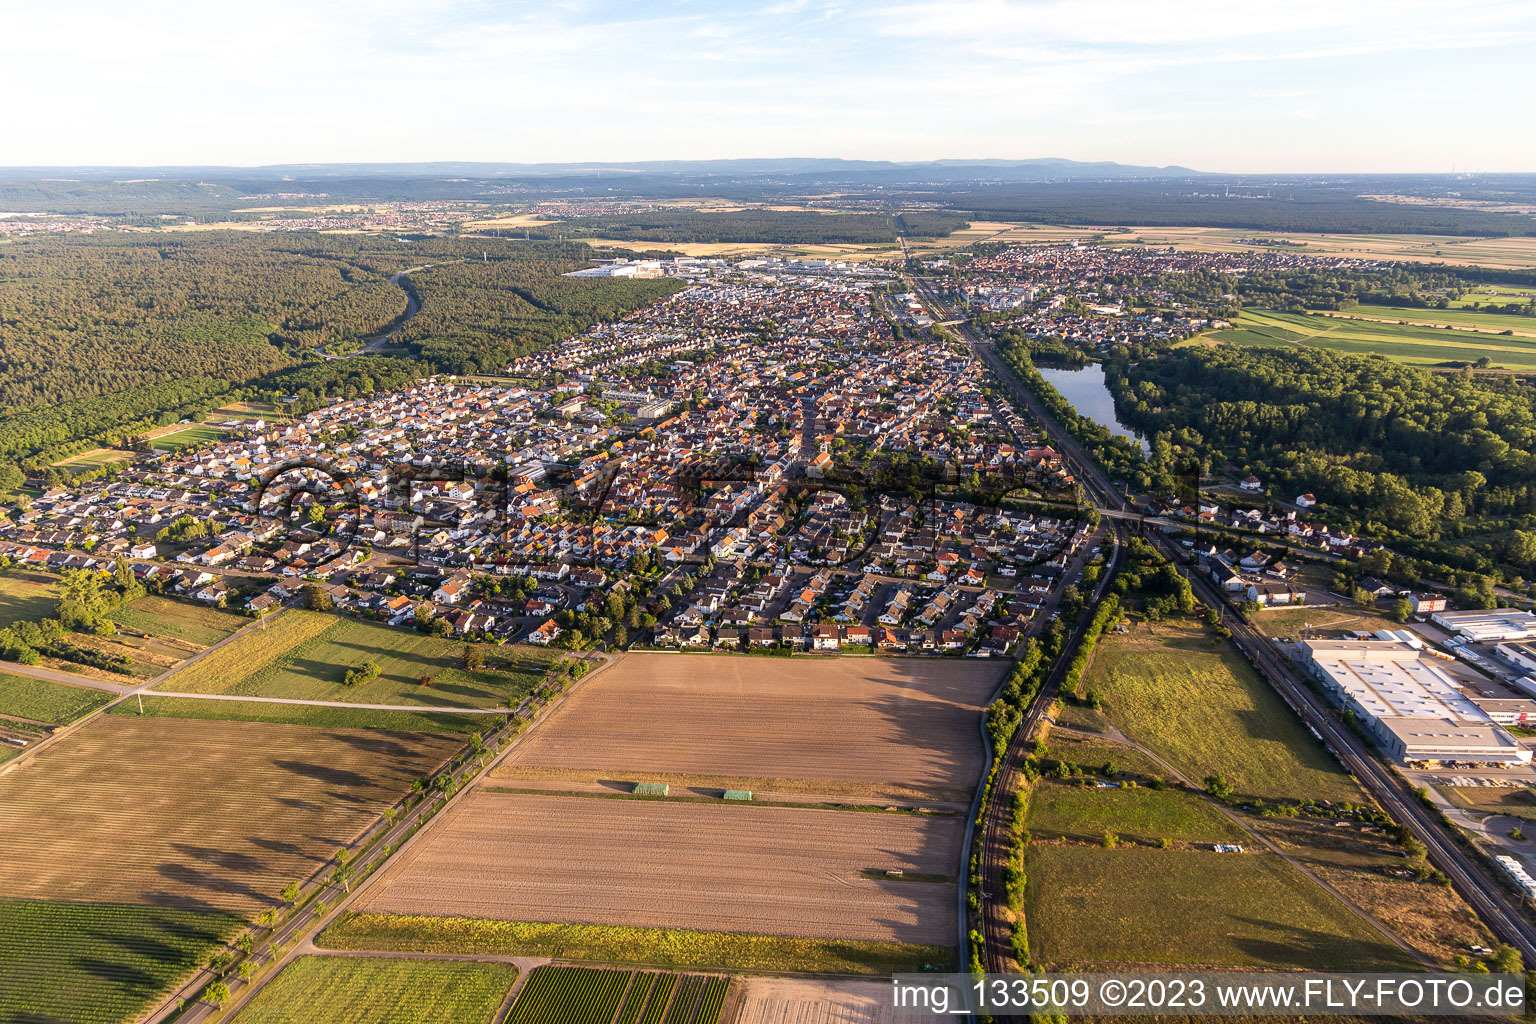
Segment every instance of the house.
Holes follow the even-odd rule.
[[[814,628],[812,635],[812,648],[819,651],[834,651],[839,649],[841,644],[840,629],[832,625],[821,625]]]
[[[776,643],[775,630],[771,627],[752,627],[747,632],[749,644],[754,647],[771,647]]]
[[[1314,495],[1310,493],[1300,494],[1296,499],[1294,503],[1301,508],[1310,508],[1316,506],[1318,503]]]
[[[1239,487],[1246,492],[1256,493],[1262,491],[1262,481],[1256,476],[1250,474],[1241,481]]]
[[[1447,598],[1442,594],[1431,592],[1417,592],[1409,595],[1410,600],[1414,614],[1425,614],[1444,611],[1448,608]]]
[[[443,582],[432,594],[433,603],[455,604],[463,598],[470,588],[470,579],[467,575],[455,574]]]
[[[551,619],[544,622],[530,632],[525,642],[541,645],[547,645],[559,637],[561,630],[555,620]]]

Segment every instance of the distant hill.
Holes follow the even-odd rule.
[[[24,178],[69,178],[90,180],[161,179],[319,179],[371,177],[463,177],[476,179],[623,176],[815,178],[850,180],[963,180],[986,179],[1016,181],[1186,177],[1201,173],[1181,166],[1153,167],[1108,162],[1083,162],[1059,158],[1009,159],[946,159],[902,162],[809,158],[752,158],[748,159],[535,163],[461,162],[290,164],[249,167],[190,166],[127,167],[94,166],[0,168],[0,176]]]

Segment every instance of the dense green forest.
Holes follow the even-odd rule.
[[[497,372],[510,361],[575,334],[596,322],[615,319],[684,287],[678,279],[568,278],[562,274],[590,265],[585,246],[530,248],[515,257],[444,264],[405,279],[422,306],[419,314],[406,323],[402,338],[415,356],[440,369],[460,373]]]
[[[894,217],[880,213],[827,213],[754,209],[726,212],[664,209],[644,213],[574,218],[531,231],[539,238],[597,238],[657,242],[812,244],[852,243],[861,244],[893,243],[896,238]],[[966,225],[964,218],[944,213],[916,212],[904,215],[909,234],[934,237],[946,235]]]
[[[1501,564],[1529,577],[1536,565],[1536,475],[1536,394],[1526,382],[1514,378],[1439,374],[1373,357],[1349,356],[1311,348],[1186,347],[1155,352],[1133,362],[1120,357],[1105,366],[1120,418],[1153,437],[1153,465],[1196,454],[1218,470],[1228,463],[1261,476],[1279,495],[1312,492],[1323,502],[1322,516],[1389,541],[1396,549],[1451,566],[1485,572]]]
[[[239,396],[298,397],[302,406],[320,398],[395,386],[419,372],[493,370],[513,358],[661,297],[681,285],[673,281],[564,278],[560,275],[591,263],[587,245],[488,238],[402,238],[304,233],[200,232],[177,234],[40,237],[0,246],[0,467],[53,460],[101,441],[124,442],[147,428],[198,415]],[[363,359],[321,363],[315,351],[345,352],[396,324],[406,312],[407,294],[387,277],[406,268],[423,268],[402,279],[422,304],[402,338],[422,365],[400,360]],[[0,477],[14,486],[13,468]]]
[[[1060,182],[998,185],[961,189],[938,188],[929,197],[977,219],[1025,220],[1056,224],[1224,227],[1271,231],[1299,231],[1341,233],[1435,234],[1495,236],[1536,234],[1536,218],[1523,214],[1426,205],[1382,202],[1358,197],[1372,188],[1372,182],[1326,183],[1303,181],[1231,184],[1195,179],[1151,182]],[[1400,187],[1400,181],[1388,179],[1374,185],[1385,191]]]

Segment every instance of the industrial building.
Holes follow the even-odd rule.
[[[1467,697],[1437,661],[1400,642],[1357,640],[1302,641],[1298,646],[1298,660],[1318,679],[1336,702],[1354,713],[1382,749],[1399,762],[1470,762],[1512,764],[1529,764],[1533,753]]]
[[[1441,611],[1431,615],[1431,622],[1469,641],[1486,642],[1529,639],[1536,636],[1536,616],[1529,612],[1506,609],[1487,610]]]

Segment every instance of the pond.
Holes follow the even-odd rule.
[[[1114,435],[1138,441],[1144,453],[1150,450],[1145,438],[1118,421],[1112,395],[1107,386],[1102,364],[1091,363],[1082,368],[1066,369],[1037,366],[1039,372],[1078,412],[1105,427]]]

